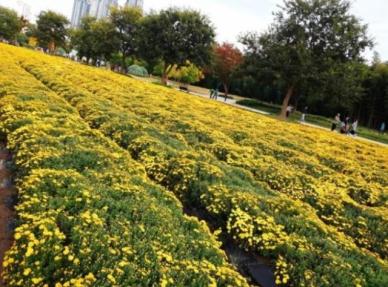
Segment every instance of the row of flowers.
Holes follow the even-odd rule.
[[[2,275],[7,286],[56,286],[202,286],[248,286],[246,280],[229,264],[219,242],[204,223],[183,214],[181,203],[169,192],[148,180],[144,168],[133,160],[128,153],[98,131],[91,129],[80,117],[76,110],[62,98],[39,82],[19,65],[18,61],[31,55],[23,50],[0,45],[0,132],[7,137],[8,148],[13,152],[18,193],[17,216],[17,226],[14,233],[14,244],[7,253],[3,263],[4,271]]]
[[[185,205],[204,208],[221,229],[221,236],[230,236],[242,247],[275,260],[277,285],[314,286],[381,286],[387,283],[388,278],[384,272],[387,252],[386,166],[388,161],[386,151],[376,146],[354,142],[311,129],[307,135],[301,128],[290,124],[280,124],[271,119],[261,117],[197,99],[176,92],[95,69],[74,65],[59,59],[34,56],[30,54],[21,60],[21,65],[49,88],[61,95],[76,108],[82,117],[92,128],[97,129],[130,152],[131,156],[144,166],[150,178],[171,190]],[[276,125],[276,130],[267,130]]]

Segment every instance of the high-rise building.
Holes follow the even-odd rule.
[[[143,9],[144,1],[145,0],[127,0],[126,4],[127,6],[138,7],[142,9]]]
[[[118,5],[118,0],[74,0],[73,10],[72,14],[71,23],[72,27],[79,27],[80,24],[83,17],[88,16],[94,17],[98,19],[101,19],[109,16],[110,7]]]
[[[118,0],[92,0],[91,3],[89,12],[89,16],[96,17],[94,18],[100,19],[104,18],[108,16],[109,16],[109,12],[111,7],[113,6],[117,6],[118,4]]]
[[[90,6],[90,1],[88,0],[74,0],[73,10],[72,14],[71,23],[72,27],[77,27],[80,25],[82,18],[88,15],[89,14]]]

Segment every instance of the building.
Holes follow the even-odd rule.
[[[110,7],[118,5],[118,0],[74,0],[73,10],[72,14],[71,23],[72,27],[79,27],[82,19],[86,16],[90,16],[99,19],[105,18],[105,17],[109,16]]]
[[[79,27],[80,24],[83,17],[87,16],[89,13],[90,5],[89,0],[74,0],[73,11],[72,13],[71,24],[72,27]]]
[[[138,7],[142,9],[143,9],[144,1],[145,0],[127,0],[126,5],[129,6],[134,7]]]
[[[111,7],[113,6],[117,6],[118,4],[118,0],[92,0],[90,5],[89,16],[96,17],[94,18],[100,19],[104,18],[108,16],[109,16],[109,12]]]

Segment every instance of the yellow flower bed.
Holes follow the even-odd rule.
[[[149,178],[173,192],[186,206],[200,208],[208,213],[221,232],[220,237],[229,237],[243,248],[272,260],[278,285],[305,286],[388,286],[387,264],[388,228],[387,204],[388,190],[388,152],[386,148],[353,140],[342,136],[298,125],[285,123],[157,86],[141,82],[109,72],[76,64],[65,60],[41,55],[24,50],[1,46],[5,53],[19,63],[21,69],[40,82],[50,91],[59,95],[73,107],[93,131],[97,130],[129,152],[132,158],[143,166]],[[33,151],[38,162],[48,157],[43,153]],[[171,254],[163,257],[163,262],[170,262]],[[176,284],[163,277],[163,284]],[[58,159],[64,155],[58,150]],[[91,222],[93,215],[89,214],[87,218]]]
[[[208,286],[215,283],[219,286],[248,286],[246,280],[227,262],[224,252],[219,248],[220,244],[203,223],[183,214],[181,203],[169,192],[148,180],[144,168],[134,161],[129,154],[99,132],[90,128],[67,102],[38,81],[21,67],[18,61],[22,59],[23,51],[0,45],[0,132],[2,137],[6,136],[8,147],[13,153],[18,194],[17,215],[17,225],[14,235],[14,244],[5,257],[3,277],[7,286],[37,287],[46,286],[67,287],[74,286],[187,286],[191,284],[198,286]]]

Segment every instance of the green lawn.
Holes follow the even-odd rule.
[[[245,106],[267,112],[274,116],[280,113],[280,109],[281,109],[280,105],[272,104],[251,99],[245,99],[235,102],[239,105]],[[388,133],[382,134],[377,131],[364,127],[358,127],[358,135],[365,138],[383,143],[388,144]],[[332,120],[328,118],[321,116],[308,114],[306,117],[306,122],[317,125],[322,127],[329,128],[331,127]],[[290,116],[290,121],[299,121],[301,118],[301,112],[297,111]]]

